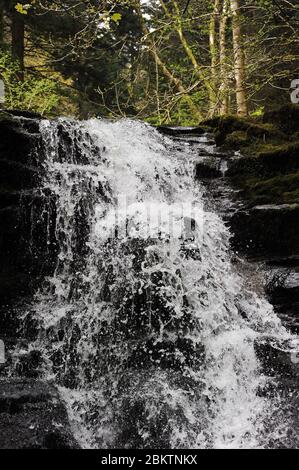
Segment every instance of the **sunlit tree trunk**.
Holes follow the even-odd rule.
[[[219,26],[219,37],[220,59],[220,114],[224,115],[229,113],[229,75],[227,49],[227,40],[226,36],[229,6],[229,0],[223,0],[222,10],[221,15]]]
[[[247,103],[246,88],[246,81],[245,58],[243,44],[241,27],[240,8],[240,0],[230,0],[232,16],[233,41],[234,55],[234,64],[236,87],[236,91],[237,111],[238,115],[242,116],[246,116],[248,113]]]
[[[217,70],[218,56],[217,33],[216,29],[220,11],[220,0],[214,0],[213,11],[211,15],[210,23],[209,28],[209,43],[211,62],[211,86],[209,90],[209,114],[211,118],[216,113],[217,103],[217,89],[218,77]]]

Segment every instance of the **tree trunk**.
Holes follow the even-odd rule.
[[[135,7],[139,17],[142,30],[144,36],[147,40],[149,45],[149,51],[153,57],[156,63],[160,68],[164,76],[168,79],[169,83],[174,85],[178,92],[185,96],[189,108],[192,114],[200,119],[202,118],[199,111],[197,107],[194,103],[192,99],[188,94],[187,91],[180,80],[175,76],[163,61],[156,47],[154,42],[151,38],[143,17],[140,5],[140,1],[135,2]]]
[[[0,0],[0,48],[3,46],[4,42],[4,0]]]
[[[18,77],[20,81],[24,81],[24,53],[25,47],[24,43],[25,43],[24,37],[25,33],[25,27],[23,15],[19,13],[13,7],[11,14],[11,23],[12,45],[12,53],[13,57],[17,60],[20,68],[20,73],[19,71]]]
[[[246,116],[248,113],[247,103],[246,88],[245,56],[244,51],[242,37],[241,25],[240,12],[240,0],[230,0],[232,16],[233,41],[234,55],[234,65],[236,86],[236,90],[237,112],[239,116]]]
[[[168,17],[173,21],[173,25],[176,31],[187,56],[191,62],[193,66],[195,72],[200,81],[202,81],[205,86],[210,98],[213,94],[213,90],[210,81],[206,75],[205,71],[203,71],[194,54],[184,34],[182,22],[181,13],[179,6],[176,0],[172,0],[173,5],[175,10],[175,14],[172,14],[167,7],[164,1],[160,0],[161,5],[165,12]]]
[[[227,46],[226,34],[227,32],[227,22],[228,18],[229,0],[223,0],[223,4],[221,16],[219,26],[219,36],[220,58],[220,115],[224,115],[229,113],[229,71],[228,67]]]
[[[214,116],[216,111],[217,105],[217,69],[218,56],[217,37],[216,29],[219,16],[220,4],[220,0],[214,0],[214,9],[211,15],[210,23],[209,28],[209,43],[211,62],[211,86],[209,90],[209,116],[212,117]]]

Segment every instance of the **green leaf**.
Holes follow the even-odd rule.
[[[111,20],[115,22],[115,23],[119,23],[122,18],[122,15],[119,13],[115,13],[111,16]]]
[[[21,14],[26,15],[28,14],[28,10],[30,7],[30,5],[24,5],[20,3],[18,3],[15,5],[15,9]]]

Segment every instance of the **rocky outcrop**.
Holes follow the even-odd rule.
[[[43,277],[53,269],[52,263],[56,250],[48,244],[49,236],[53,231],[55,218],[50,195],[41,190],[41,181],[45,171],[42,162],[43,155],[39,130],[39,115],[15,111],[11,112],[0,111],[0,339],[4,341],[7,352],[7,363],[0,366],[0,422],[0,448],[9,449],[39,448],[43,449],[60,448],[75,448],[79,446],[72,437],[65,408],[55,387],[50,384],[35,380],[40,376],[40,351],[32,351],[21,355],[13,373],[20,379],[4,378],[10,376],[11,354],[15,346],[25,335],[27,340],[35,333],[36,326],[29,316],[24,324],[18,316],[18,304],[25,305],[30,298]]]
[[[45,254],[51,255],[47,242],[47,229],[52,229],[48,219],[50,211],[46,214],[43,210],[45,201],[50,197],[40,189],[40,184],[43,173],[41,142],[38,116],[27,113],[1,111],[0,116],[0,251],[0,306],[10,304],[10,299],[26,295],[34,290],[37,280],[49,267],[44,265],[43,261]],[[38,221],[34,226],[32,222],[33,216]],[[3,326],[0,315],[0,328],[3,332]]]
[[[50,384],[33,380],[17,380],[9,379],[0,381],[0,449],[69,449],[80,448],[71,433],[65,407],[61,400],[55,387]]]
[[[280,255],[290,255],[299,253],[299,204],[283,204],[281,205],[269,205],[257,206],[250,209],[238,211],[231,218],[230,223],[233,233],[233,238],[232,242],[234,247],[237,251],[242,251],[254,256],[260,256],[266,254],[271,257],[273,254]]]
[[[198,136],[204,134],[207,130],[208,128],[203,126],[193,127],[186,127],[168,126],[164,125],[166,126],[158,126],[157,129],[160,133],[171,136],[178,137],[178,136],[191,135]]]
[[[13,116],[7,113],[1,112],[0,117],[0,225],[0,300],[5,301],[17,293],[21,294],[28,289],[30,272],[26,268],[29,253],[27,243],[29,236],[27,223],[28,219],[28,206],[32,201],[34,190],[38,187],[40,176],[34,151],[39,139],[38,124],[35,120]]]
[[[226,158],[227,170],[225,174],[230,185],[239,192],[238,197],[243,199],[243,209],[234,214],[230,222],[234,234],[233,243],[235,249],[256,256],[268,256],[275,255],[286,256],[298,254],[299,244],[299,226],[298,222],[299,204],[299,106],[293,105],[287,105],[280,109],[269,112],[256,119],[252,118],[242,119],[233,116],[219,117],[201,123],[214,130],[216,143],[222,152],[236,152],[230,158]]]

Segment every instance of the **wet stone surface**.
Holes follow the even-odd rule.
[[[15,379],[0,379],[0,449],[62,449],[79,448],[71,433],[65,407],[60,398],[56,388],[52,385],[39,381],[24,379],[19,380]]]

